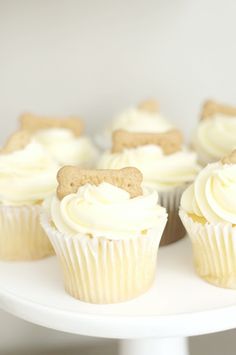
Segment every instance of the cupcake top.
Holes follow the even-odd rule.
[[[193,145],[200,155],[200,159],[204,163],[216,161],[220,159],[224,156],[230,153],[236,146],[235,136],[236,134],[236,109],[228,106],[218,104],[209,100],[203,107],[202,119],[199,123],[196,131],[193,138]],[[201,158],[202,154],[204,158]]]
[[[41,144],[46,149],[53,159],[54,159],[62,166],[66,164],[79,165],[84,167],[88,167],[92,165],[97,157],[97,150],[89,138],[81,135],[83,128],[82,122],[77,118],[60,119],[42,118],[28,114],[26,114],[21,117],[21,124],[22,128],[28,130],[32,135],[35,141]]]
[[[157,102],[153,100],[149,100],[141,103],[136,107],[132,107],[127,109],[120,114],[115,117],[112,121],[106,128],[103,133],[97,136],[97,140],[99,145],[104,149],[108,149],[111,145],[111,140],[112,134],[115,130],[122,129],[133,132],[165,132],[173,128],[173,124],[168,121],[159,111],[159,106]]]
[[[111,133],[112,132],[118,129],[124,129],[128,131],[135,132],[165,132],[174,127],[169,121],[164,118],[159,111],[158,103],[150,100],[142,103],[137,107],[133,107],[126,110],[116,117],[113,120],[109,129]]]
[[[57,230],[68,235],[74,235],[82,233],[92,237],[106,237],[110,239],[120,239],[140,236],[140,234],[146,235],[147,230],[154,228],[159,224],[159,217],[166,217],[166,213],[165,209],[158,205],[158,196],[156,192],[151,192],[145,191],[136,196],[132,197],[132,193],[119,186],[119,182],[126,177],[126,171],[99,171],[97,177],[85,183],[84,175],[92,177],[89,171],[82,171],[75,168],[75,173],[79,180],[77,183],[76,192],[70,193],[68,190],[66,195],[60,195],[55,196],[47,203],[51,219]],[[136,177],[134,174],[132,183],[137,184]],[[114,180],[108,180],[109,176],[113,176]],[[64,171],[57,176],[63,176]],[[99,174],[102,174],[102,179],[99,178]],[[77,180],[70,180],[69,176],[69,180],[74,182]],[[137,169],[134,169],[136,175]],[[120,172],[125,175],[120,175]],[[66,186],[61,182],[64,187]]]
[[[145,186],[154,188],[160,191],[170,190],[171,189],[193,181],[194,177],[200,169],[197,163],[197,156],[195,152],[189,150],[182,145],[182,140],[178,131],[170,131],[165,134],[152,135],[139,133],[139,137],[135,134],[127,134],[130,143],[130,147],[126,142],[123,149],[119,151],[116,150],[113,143],[113,152],[108,151],[103,154],[98,162],[98,167],[104,169],[119,169],[128,166],[134,166],[142,172]],[[173,143],[175,138],[179,138],[178,143],[174,149],[168,151],[168,149],[173,148]],[[141,139],[139,138],[146,137],[144,141],[137,142],[137,138]],[[174,136],[173,132],[177,132],[177,137]],[[155,136],[157,139],[155,142]]]
[[[89,138],[84,136],[79,137],[75,137],[72,131],[68,129],[62,128],[52,128],[40,130],[33,135],[34,139],[44,147],[57,162],[62,166],[66,164],[79,165],[85,167],[90,167],[94,163],[97,156],[97,151],[95,147]]]
[[[215,163],[211,163],[200,172],[196,178],[193,184],[188,187],[183,194],[181,200],[181,208],[187,213],[199,217],[203,222],[216,223],[222,222],[227,223],[236,224],[236,198],[235,200],[236,192],[236,151],[227,158]]]
[[[0,152],[0,203],[6,205],[28,205],[37,204],[41,202],[55,191],[57,183],[56,180],[56,176],[59,166],[48,154],[46,150],[38,143],[30,139],[26,132],[21,131],[15,134],[10,138],[5,146]]]

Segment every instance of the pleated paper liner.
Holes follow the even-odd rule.
[[[159,200],[158,203],[167,209],[168,217],[168,221],[167,223],[161,239],[160,246],[164,246],[172,243],[177,241],[181,239],[186,235],[186,231],[181,220],[179,216],[179,209],[180,201],[183,191],[186,189],[187,185],[177,187],[168,191],[158,191]]]
[[[50,223],[45,214],[41,216],[42,226],[49,237],[53,245],[60,262],[63,273],[64,283],[65,290],[74,297],[85,302],[104,304],[105,303],[115,303],[131,299],[140,295],[150,288],[155,276],[157,252],[161,236],[166,223],[166,217],[160,219],[159,227],[148,231],[147,234],[121,240],[110,240],[106,238],[90,238],[85,235],[68,236],[56,230]]]
[[[40,216],[41,206],[28,206],[0,206],[0,260],[33,260],[42,258],[54,254],[53,248],[47,236],[40,225]]]
[[[236,289],[236,227],[234,227],[230,224],[219,223],[215,224],[211,223],[202,224],[193,220],[187,213],[182,210],[180,212],[180,216],[190,237],[192,243],[195,267],[199,276],[210,283],[220,287]]]

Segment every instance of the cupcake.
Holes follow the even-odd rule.
[[[182,145],[182,137],[179,131],[173,130],[163,133],[133,133],[119,130],[113,133],[113,149],[104,153],[98,162],[98,167],[104,169],[119,169],[128,166],[133,166],[139,169],[143,175],[143,185],[158,192],[160,204],[165,207],[168,213],[168,221],[161,241],[161,245],[166,245],[181,239],[185,234],[185,230],[180,219],[178,214],[180,199],[182,193],[188,184],[192,182],[196,174],[199,170],[196,153],[190,151]]]
[[[156,192],[142,191],[141,187],[142,175],[136,168],[128,168],[114,171],[104,170],[85,170],[70,166],[61,168],[58,174],[58,185],[57,195],[45,202],[45,212],[40,219],[44,229],[51,241],[61,265],[64,279],[65,290],[74,297],[84,302],[99,303],[114,303],[124,301],[138,296],[146,291],[152,284],[155,274],[157,252],[161,236],[167,220],[166,210],[157,204],[158,196]]]
[[[92,167],[98,155],[97,149],[88,137],[82,135],[83,129],[83,122],[78,118],[71,117],[63,119],[40,117],[30,114],[23,114],[20,118],[21,128],[30,132],[35,141],[41,144],[48,152],[53,159],[57,161],[60,166],[66,165],[67,164],[78,165],[82,167]]]
[[[197,176],[193,184],[188,187],[181,198],[180,216],[192,242],[195,268],[198,275],[205,280],[217,286],[236,289],[236,185],[236,150],[227,157],[217,162],[207,165]]]
[[[154,100],[149,100],[141,103],[136,107],[132,107],[127,109],[112,120],[112,122],[106,127],[104,131],[96,136],[96,141],[99,147],[103,150],[110,149],[112,144],[112,134],[115,130],[122,129],[133,132],[164,132],[173,128],[173,126],[159,111],[159,107],[158,103]]]
[[[43,147],[31,139],[27,131],[19,131],[11,136],[0,152],[0,260],[30,260],[42,258],[47,256],[53,254],[53,249],[49,240],[40,225],[39,218],[42,201],[56,190],[56,175],[59,167],[57,163],[53,161]]]
[[[202,112],[201,119],[195,132],[193,138],[193,147],[196,151],[198,155],[200,164],[204,166],[209,163],[219,160],[232,151],[236,146],[235,133],[236,135],[236,107],[232,107],[224,105],[212,101],[208,101],[204,104]]]

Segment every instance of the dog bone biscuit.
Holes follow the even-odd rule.
[[[228,106],[229,105],[220,104],[214,101],[210,100],[209,100],[205,102],[203,106],[201,115],[201,119],[208,119],[218,113],[229,116],[236,116],[236,107]]]
[[[59,185],[58,184],[57,195],[60,200],[67,195],[72,193],[76,193],[79,187],[84,185],[88,183],[98,185],[103,182],[107,182],[125,190],[130,193],[131,198],[136,197],[142,194],[142,190],[141,186],[142,180],[142,173],[138,169],[131,167],[124,168],[119,170],[93,170],[81,169],[75,166],[65,166],[59,170],[57,177]]]
[[[159,105],[157,101],[153,100],[149,99],[151,100],[147,100],[142,102],[138,105],[138,109],[144,111],[152,113],[158,112],[159,110]]]
[[[31,139],[31,137],[28,131],[24,130],[19,130],[10,136],[3,147],[0,149],[0,153],[2,154],[6,154],[11,153],[15,151],[20,150],[24,148],[30,143]]]
[[[236,164],[236,149],[234,150],[228,155],[221,159],[221,162],[224,164]]]
[[[112,153],[117,153],[121,152],[125,149],[134,148],[141,146],[150,144],[159,145],[163,150],[166,155],[168,155],[180,150],[182,143],[182,136],[180,131],[176,130],[172,130],[162,133],[148,133],[134,132],[130,132],[123,130],[117,130],[113,132],[113,140]]]
[[[74,132],[75,136],[80,136],[83,130],[83,123],[80,118],[70,117],[62,119],[57,118],[43,117],[38,116],[28,113],[24,113],[20,118],[21,128],[29,131],[33,133],[41,129],[60,128],[64,128],[69,129]]]

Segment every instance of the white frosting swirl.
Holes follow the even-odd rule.
[[[158,112],[150,112],[136,108],[130,108],[125,111],[121,114],[115,118],[111,124],[110,130],[113,131],[117,129],[123,129],[134,132],[164,132],[169,130],[173,128],[173,125],[169,122]]]
[[[8,205],[22,205],[35,204],[40,202],[50,195],[55,191],[57,185],[56,176],[58,169],[58,164],[51,159],[41,145],[33,141],[21,150],[6,154],[0,154],[0,203]]]
[[[198,151],[200,155],[204,155],[208,157],[208,161],[215,161],[220,159],[230,153],[236,146],[236,142],[235,138],[236,134],[236,117],[225,116],[221,114],[218,114],[210,118],[206,119],[200,121],[196,132],[194,136],[193,141],[194,148]]]
[[[155,188],[160,191],[163,190],[167,190],[180,185],[193,181],[199,169],[196,153],[183,148],[182,150],[170,155],[165,155],[160,147],[155,145],[145,145],[147,146],[142,146],[132,149],[127,149],[120,153],[113,153],[107,152],[102,155],[98,163],[98,167],[104,169],[120,169],[129,166],[137,167],[142,173],[145,186]]]
[[[112,144],[112,132],[118,129],[122,129],[133,132],[151,132],[162,133],[174,128],[175,127],[158,112],[150,112],[134,107],[126,110],[122,113],[113,119],[111,123],[101,132],[95,136],[95,140],[97,144],[103,151],[110,148]]]
[[[200,217],[204,217],[209,223],[226,222],[233,224],[236,224],[236,164],[230,164],[224,165],[220,162],[210,164],[200,172],[196,178],[194,183],[183,193],[181,201],[181,206],[187,213],[196,215]]]
[[[160,222],[159,218],[167,216],[165,209],[157,204],[158,196],[156,192],[151,193],[147,192],[142,196],[131,199],[129,193],[122,189],[107,183],[102,183],[98,186],[87,184],[79,188],[77,193],[68,195],[60,201],[57,197],[53,197],[50,207],[51,220],[59,231],[71,235],[75,235],[79,233],[89,234],[93,237],[106,237],[110,239],[117,239],[129,237],[136,237],[146,233],[147,229],[151,229],[157,227]]]
[[[34,138],[36,141],[43,145],[55,160],[62,166],[67,164],[72,165],[80,165],[84,167],[90,167],[94,162],[97,156],[97,150],[88,137],[75,137],[72,131],[68,129],[59,128],[42,129],[35,133]]]

